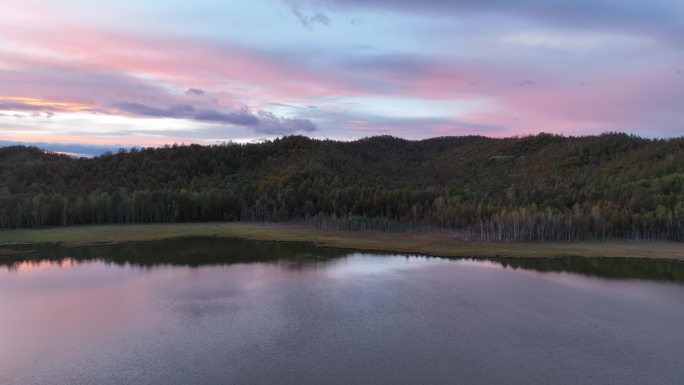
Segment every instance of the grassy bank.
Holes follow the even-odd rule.
[[[57,243],[71,247],[158,240],[178,237],[199,236],[214,236],[240,238],[255,240],[312,242],[322,246],[366,250],[402,252],[443,256],[496,257],[526,257],[533,258],[570,256],[595,257],[650,258],[684,260],[684,245],[677,243],[636,243],[622,242],[600,243],[521,243],[463,241],[437,234],[415,234],[375,233],[315,230],[291,225],[240,223],[184,223],[178,224],[122,225],[83,226],[30,230],[0,231],[0,257],[9,253],[13,243]]]

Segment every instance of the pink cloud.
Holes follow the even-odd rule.
[[[182,88],[199,87],[210,89],[230,89],[239,91],[242,96],[262,99],[275,92],[280,98],[292,95],[292,99],[304,97],[329,95],[332,90],[337,96],[354,92],[350,87],[331,78],[288,63],[286,58],[260,53],[224,43],[186,38],[174,38],[97,30],[82,26],[61,26],[58,34],[44,30],[25,27],[12,28],[6,37],[41,54],[23,54],[24,59],[39,61],[47,65],[67,66],[76,70],[122,73],[168,83]]]

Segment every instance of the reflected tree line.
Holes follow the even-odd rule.
[[[30,251],[30,254],[17,255],[13,258],[7,257],[0,258],[0,266],[4,265],[10,272],[21,264],[50,262],[59,263],[86,263],[97,261],[120,266],[131,266],[143,268],[166,266],[198,267],[254,263],[277,263],[290,270],[302,270],[316,268],[324,264],[340,258],[344,258],[358,252],[347,250],[318,247],[310,243],[269,242],[211,237],[198,238],[180,238],[151,242],[78,248],[66,248],[55,245],[36,245],[26,246],[23,251]],[[572,273],[610,279],[638,279],[684,283],[684,262],[679,261],[602,258],[568,258],[518,258],[474,259],[490,261],[505,268],[529,270],[541,272]]]
[[[557,241],[631,239],[684,241],[684,139],[652,140],[617,133],[586,137],[566,137],[542,134],[528,137],[496,139],[475,136],[409,141],[391,137],[374,137],[352,142],[324,141],[295,136],[257,144],[227,144],[211,146],[183,145],[126,150],[89,159],[76,159],[24,146],[0,148],[0,229],[115,223],[159,223],[216,221],[252,221],[297,222],[324,229],[344,229],[368,231],[446,231],[467,239],[522,241],[548,240]]]
[[[158,266],[174,266],[193,267],[247,263],[287,261],[289,266],[296,266],[295,262],[313,262],[324,261],[345,256],[351,252],[342,249],[322,248],[306,243],[256,241],[210,237],[193,237],[191,238],[177,238],[159,241],[86,247],[70,248],[52,244],[42,244],[19,246],[17,255],[0,259],[0,264],[4,264],[10,269],[18,263],[34,261],[34,262],[49,261],[58,263],[65,260],[76,263],[96,261],[101,261],[121,266],[153,267]]]
[[[549,272],[562,273],[566,272],[611,279],[640,279],[677,282],[684,283],[684,262],[676,261],[635,259],[595,258],[565,257],[567,258],[543,258],[537,259],[515,258],[500,258],[489,260],[508,268],[530,270],[541,272]]]

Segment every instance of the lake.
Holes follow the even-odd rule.
[[[264,242],[210,238],[191,238],[138,244],[71,249],[40,245],[30,257],[0,260],[0,385],[155,384],[680,384],[684,383],[684,262],[595,259],[478,260],[383,254],[320,248],[308,244]]]

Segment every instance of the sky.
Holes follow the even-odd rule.
[[[411,139],[472,134],[498,137],[546,132],[568,135],[590,135],[614,130],[654,138],[684,136],[684,0],[249,0],[145,0],[42,0],[4,0],[0,17],[0,143],[32,142],[85,154],[111,148],[186,143],[251,142],[293,134],[347,140],[376,135],[392,135]]]

